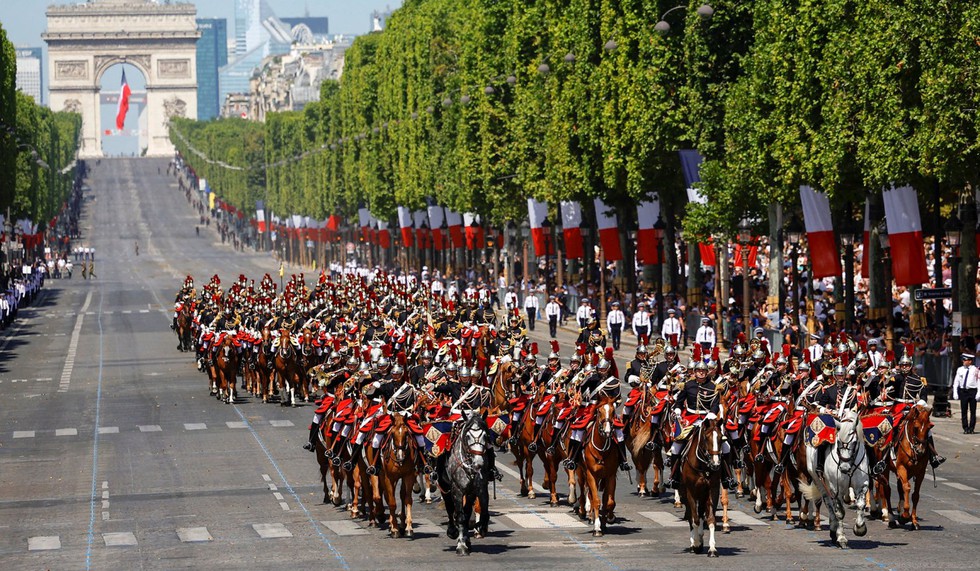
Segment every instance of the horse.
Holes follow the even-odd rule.
[[[416,447],[412,433],[402,414],[393,414],[392,423],[379,449],[381,456],[381,471],[379,477],[379,483],[389,509],[389,536],[395,539],[402,534],[409,538],[413,538],[412,509],[412,489],[416,479],[416,456],[419,452]],[[396,489],[400,481],[401,485],[400,491],[401,507],[400,515],[397,512]],[[376,498],[376,505],[380,506],[380,498]]]
[[[917,507],[921,486],[924,480],[929,462],[928,434],[932,425],[930,418],[932,411],[931,406],[921,402],[911,408],[901,424],[901,428],[896,436],[894,468],[896,475],[902,507],[899,523],[903,524],[910,522],[914,530],[920,529],[917,513]],[[889,520],[890,527],[895,527],[894,520]]]
[[[536,411],[544,396],[546,385],[541,385],[535,392],[531,399],[527,402],[519,424],[511,426],[511,433],[517,436],[517,443],[509,448],[515,459],[515,463],[518,468],[520,480],[520,495],[532,499],[536,498],[533,483],[533,460],[540,447],[537,441],[537,426],[535,425]]]
[[[582,450],[583,460],[577,468],[581,491],[578,512],[581,518],[586,515],[586,492],[590,506],[588,518],[593,525],[593,537],[602,537],[608,524],[615,521],[615,506],[616,478],[620,462],[624,460],[619,457],[619,449],[614,442],[614,432],[615,402],[611,399],[605,399],[597,405],[595,419],[584,435],[585,441]]]
[[[812,500],[821,497],[829,507],[831,541],[842,549],[848,549],[847,539],[844,533],[843,519],[845,515],[843,500],[853,488],[856,499],[856,517],[853,529],[856,536],[863,537],[867,532],[864,511],[869,484],[868,461],[865,450],[863,435],[857,413],[852,410],[846,410],[837,422],[836,439],[827,452],[823,479],[817,478],[808,484],[800,480],[802,492],[807,499]],[[815,473],[818,450],[812,446],[807,445],[807,466],[810,473]]]
[[[255,396],[261,395],[263,403],[267,403],[273,398],[274,384],[274,380],[273,357],[274,353],[273,342],[273,337],[269,328],[265,327],[262,331],[262,336],[260,341],[255,348],[255,376],[257,393]]]
[[[705,523],[709,531],[708,550],[708,557],[719,557],[715,541],[716,512],[721,491],[722,453],[723,433],[721,423],[713,414],[709,414],[699,425],[691,436],[680,460],[680,491],[683,495],[685,508],[684,519],[688,521],[690,529],[690,552],[700,554],[703,550],[703,538]]]
[[[517,375],[518,369],[517,365],[507,358],[496,362],[496,369],[493,375],[494,379],[491,385],[491,408],[501,410],[507,408],[510,399],[516,397],[516,388],[513,382],[514,377]]]
[[[640,498],[649,495],[659,496],[664,490],[662,484],[663,464],[663,456],[661,452],[667,445],[667,437],[664,432],[662,421],[666,410],[668,409],[666,395],[660,395],[664,398],[658,398],[651,388],[647,388],[634,407],[634,413],[626,427],[626,441],[634,462],[637,474],[637,493]],[[647,472],[652,465],[654,469],[653,490],[647,488]]]
[[[273,360],[273,367],[282,383],[283,393],[281,401],[281,406],[296,406],[296,389],[299,388],[301,398],[307,402],[310,400],[306,388],[305,375],[302,371],[298,359],[298,354],[293,344],[293,338],[288,329],[282,328],[279,332],[275,354]]]
[[[439,471],[439,484],[442,491],[449,522],[447,533],[449,538],[457,540],[456,551],[458,555],[470,555],[471,545],[469,535],[469,524],[475,502],[479,501],[482,513],[477,526],[477,536],[485,535],[489,520],[488,467],[484,460],[484,455],[492,450],[492,437],[486,422],[486,413],[480,414],[471,411],[460,428],[458,436],[453,443]]]
[[[193,319],[189,308],[189,304],[185,304],[181,309],[177,316],[177,321],[176,332],[178,339],[178,350],[182,352],[193,350]]]
[[[563,466],[569,447],[570,432],[569,428],[570,422],[566,421],[563,430],[557,430],[554,424],[562,409],[556,401],[542,421],[543,426],[539,439],[538,455],[545,468],[544,487],[550,492],[550,506],[558,507],[557,481],[559,467]],[[567,501],[569,505],[574,505],[578,499],[575,471],[565,470],[568,481],[568,490]],[[551,450],[551,455],[547,452]]]
[[[239,361],[238,354],[235,346],[233,332],[224,332],[216,348],[212,366],[214,375],[214,380],[217,390],[217,398],[220,400],[224,399],[227,404],[233,404],[237,398],[236,383]]]
[[[333,422],[337,410],[332,408],[326,415],[321,424],[321,428],[314,442],[316,457],[319,466],[320,476],[324,491],[323,504],[332,504],[338,508],[343,502],[343,481],[340,467],[333,464],[326,454],[327,450],[333,446],[333,442],[326,440],[326,432]],[[330,475],[331,482],[327,482]]]

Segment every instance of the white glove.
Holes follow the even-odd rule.
[[[679,417],[681,414],[682,410],[678,408],[674,408],[673,411],[674,416]]]

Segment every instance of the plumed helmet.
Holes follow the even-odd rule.
[[[801,372],[806,372],[808,373],[811,369],[809,362],[803,361],[797,366],[797,370]]]
[[[468,367],[464,366],[459,368],[458,373],[460,378],[467,378],[472,376],[471,369]]]
[[[913,362],[909,354],[907,353],[906,353],[899,359],[898,364],[900,366],[910,366],[914,363]]]
[[[843,376],[846,374],[846,370],[844,366],[840,364],[839,364],[834,367],[833,372],[834,377]]]
[[[390,373],[394,376],[395,375],[399,375],[404,373],[404,369],[401,365],[396,363],[392,368]]]
[[[446,370],[451,372],[455,372],[459,369],[458,365],[453,361],[450,361],[446,366]]]
[[[703,371],[706,372],[708,371],[708,367],[706,363],[702,360],[698,360],[697,362],[693,364],[693,369],[697,372]]]
[[[355,367],[359,365],[359,360],[354,356],[350,356],[346,363],[346,366],[350,367],[351,366],[355,366]]]
[[[610,361],[608,361],[608,360],[604,358],[599,361],[597,368],[600,370],[609,369],[611,365]]]

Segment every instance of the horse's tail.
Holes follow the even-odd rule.
[[[807,501],[815,501],[821,499],[822,495],[817,485],[813,482],[807,482],[801,478],[798,479],[801,493]]]

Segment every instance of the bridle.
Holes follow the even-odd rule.
[[[716,472],[722,467],[721,458],[722,448],[721,444],[722,434],[721,428],[719,424],[713,421],[709,424],[704,424],[709,421],[702,421],[700,428],[697,432],[695,445],[694,443],[698,471],[706,475]]]
[[[848,420],[843,420],[839,423],[835,448],[839,461],[838,465],[841,472],[845,474],[850,474],[853,469],[859,464],[860,458],[861,448],[856,427],[858,422],[849,418]],[[851,428],[848,432],[842,432],[841,429],[845,424]],[[841,434],[849,435],[849,438],[841,438]]]

